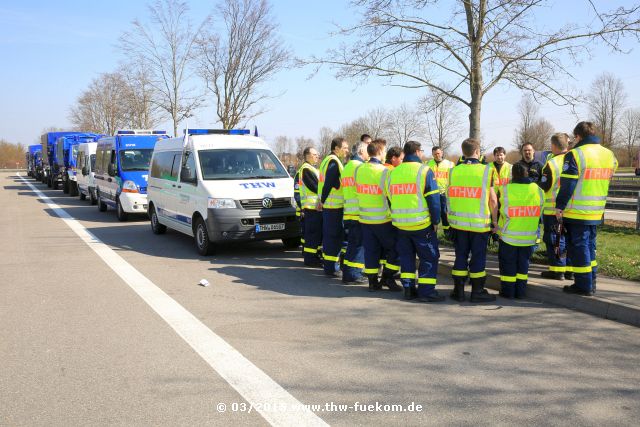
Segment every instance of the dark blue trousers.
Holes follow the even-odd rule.
[[[447,198],[446,194],[440,194],[441,219],[441,223],[444,231],[450,228],[448,220],[447,199]]]
[[[439,252],[437,236],[432,226],[424,229],[415,231],[398,230],[397,249],[400,260],[401,272],[401,281],[404,288],[415,286],[416,280],[416,263],[415,265],[416,254],[418,257],[418,273],[417,277],[418,289],[418,297],[425,297],[435,294],[435,290],[439,257]]]
[[[324,272],[327,274],[333,274],[340,269],[339,261],[344,239],[343,216],[343,209],[325,209],[322,210],[322,246],[324,261]]]
[[[585,291],[594,291],[593,285],[596,279],[597,272],[596,249],[596,225],[586,225],[576,222],[565,222],[564,224],[567,230],[567,244],[568,254],[573,265],[574,279],[576,287]]]
[[[501,279],[501,294],[506,297],[511,298],[516,297],[521,298],[525,297],[528,278],[529,261],[535,246],[515,246],[500,240],[499,245],[499,267]]]
[[[464,283],[468,275],[471,279],[486,277],[486,273],[485,269],[486,263],[486,255],[489,232],[472,232],[455,229],[454,234],[455,259],[452,274],[455,283]],[[471,256],[469,261],[469,253]]]
[[[392,275],[400,270],[400,266],[396,247],[397,241],[397,229],[389,222],[382,224],[361,224],[363,237],[365,268],[364,273],[367,275],[377,275],[382,260],[385,260],[384,267],[388,274]]]
[[[304,212],[304,243],[303,247],[304,259],[304,263],[308,265],[312,265],[316,264],[319,258],[318,249],[321,243],[322,237],[322,213],[318,211],[306,209]]]
[[[347,238],[346,250],[344,258],[343,275],[343,281],[352,281],[360,277],[364,268],[365,250],[363,246],[363,234],[360,222],[359,221],[351,220],[344,220],[344,226]]]
[[[554,251],[554,246],[556,243],[556,236],[552,229],[556,226],[557,222],[555,215],[543,215],[543,226],[544,224],[543,240],[546,246],[546,251],[549,264],[549,271],[563,273],[571,270],[571,265],[570,258],[556,258]],[[560,239],[560,248],[561,252],[564,252],[566,248],[566,239],[563,234]]]

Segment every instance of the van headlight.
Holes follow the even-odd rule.
[[[208,208],[215,209],[221,209],[236,208],[236,204],[234,199],[225,199],[209,198],[208,201]]]
[[[295,208],[297,208],[297,204],[295,198],[296,197],[291,197],[290,200],[291,206]]]
[[[123,182],[122,187],[122,192],[127,193],[138,193],[138,189],[136,184],[132,181],[128,180]]]

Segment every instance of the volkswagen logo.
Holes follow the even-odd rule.
[[[273,206],[273,202],[272,199],[267,197],[262,200],[262,206],[267,209],[272,207]]]

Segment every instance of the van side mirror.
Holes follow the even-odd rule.
[[[83,176],[87,176],[88,174],[87,168],[86,166],[82,168],[82,174]]]
[[[181,182],[194,183],[196,182],[196,177],[192,175],[191,169],[187,166],[183,166],[180,173],[180,178]]]
[[[111,162],[108,166],[108,175],[114,177],[116,174],[116,169],[114,164],[112,163]]]

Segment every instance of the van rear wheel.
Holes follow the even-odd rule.
[[[213,245],[209,239],[208,229],[205,222],[201,217],[196,220],[194,238],[197,250],[200,255],[205,256],[213,254]]]
[[[90,201],[91,205],[96,205],[97,203],[97,198],[94,191],[91,190],[91,188],[88,189]]]
[[[167,227],[159,222],[157,213],[155,208],[156,207],[152,205],[150,208],[149,217],[150,215],[151,228],[153,233],[156,234],[163,234],[167,231]]]

